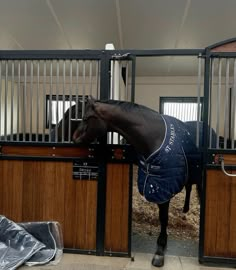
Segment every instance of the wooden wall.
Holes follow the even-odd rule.
[[[59,222],[62,226],[65,247],[90,250],[96,250],[96,230],[97,196],[97,181],[77,181],[72,178],[72,162],[54,161],[1,160],[0,161],[0,213],[10,219],[16,222],[54,220]]]
[[[130,221],[131,217],[130,213],[130,189],[133,187],[130,184],[130,165],[122,163],[108,163],[106,170],[106,190],[104,190],[104,198],[106,207],[104,211],[105,216],[98,218],[97,213],[99,212],[97,208],[98,190],[98,183],[103,179],[93,180],[75,180],[72,175],[73,167],[73,160],[62,161],[53,160],[49,161],[41,160],[22,160],[19,156],[35,154],[42,157],[45,155],[49,157],[53,155],[61,157],[66,153],[75,155],[75,153],[68,148],[65,152],[63,149],[33,148],[35,147],[14,148],[14,146],[9,146],[2,149],[5,155],[18,155],[18,160],[0,160],[0,214],[16,222],[43,221],[57,221],[61,224],[65,248],[92,251],[96,251],[97,247],[97,222],[104,222],[104,235],[102,236],[104,240],[104,252],[128,254],[130,251]]]
[[[129,182],[129,171],[130,169],[128,164],[108,164],[107,166],[106,203],[106,207],[105,234],[105,251],[112,252],[128,252],[129,222],[129,204],[129,191],[130,187]]]
[[[204,256],[221,257],[225,257],[227,258],[232,257],[236,258],[236,177],[230,177],[225,175],[222,171],[218,170],[209,169],[207,172],[206,189],[206,206],[205,210],[204,241]],[[236,173],[236,171],[230,171],[226,170],[230,173]]]

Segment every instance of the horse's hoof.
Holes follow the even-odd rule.
[[[164,264],[164,255],[161,255],[155,254],[152,260],[152,265],[156,267],[162,267]]]

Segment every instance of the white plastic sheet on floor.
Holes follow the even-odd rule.
[[[61,230],[59,222],[48,221],[50,222],[36,222],[20,223],[18,224],[10,220],[4,216],[0,216],[0,270],[13,270],[23,264],[26,264],[30,266],[35,265],[40,265],[49,263],[52,264],[57,264],[60,260],[62,256],[63,250],[63,243]]]

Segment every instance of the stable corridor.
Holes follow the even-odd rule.
[[[89,255],[71,254],[64,254],[62,260],[58,265],[54,266],[53,265],[32,267],[24,266],[18,269],[23,270],[86,270],[124,270],[128,269],[139,270],[159,269],[153,266],[151,264],[152,254],[148,253],[133,253],[134,262],[130,258],[108,257],[101,257]],[[167,270],[211,270],[224,270],[235,269],[235,268],[212,266],[199,265],[197,257],[189,257],[175,256],[167,255],[165,261],[165,266],[160,269]]]

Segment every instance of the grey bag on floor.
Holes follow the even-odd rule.
[[[25,264],[29,266],[46,264],[47,263],[51,262],[55,264],[59,262],[61,258],[63,251],[63,243],[61,231],[60,226],[58,222],[54,222],[48,221],[50,222],[37,222],[19,223],[20,226],[24,228],[27,232],[34,236],[34,237],[45,245],[45,247],[32,256]]]
[[[46,246],[36,239],[24,229],[20,226],[12,221],[8,219],[4,216],[0,216],[0,270],[13,270],[15,269],[24,263],[36,253],[40,250]]]

